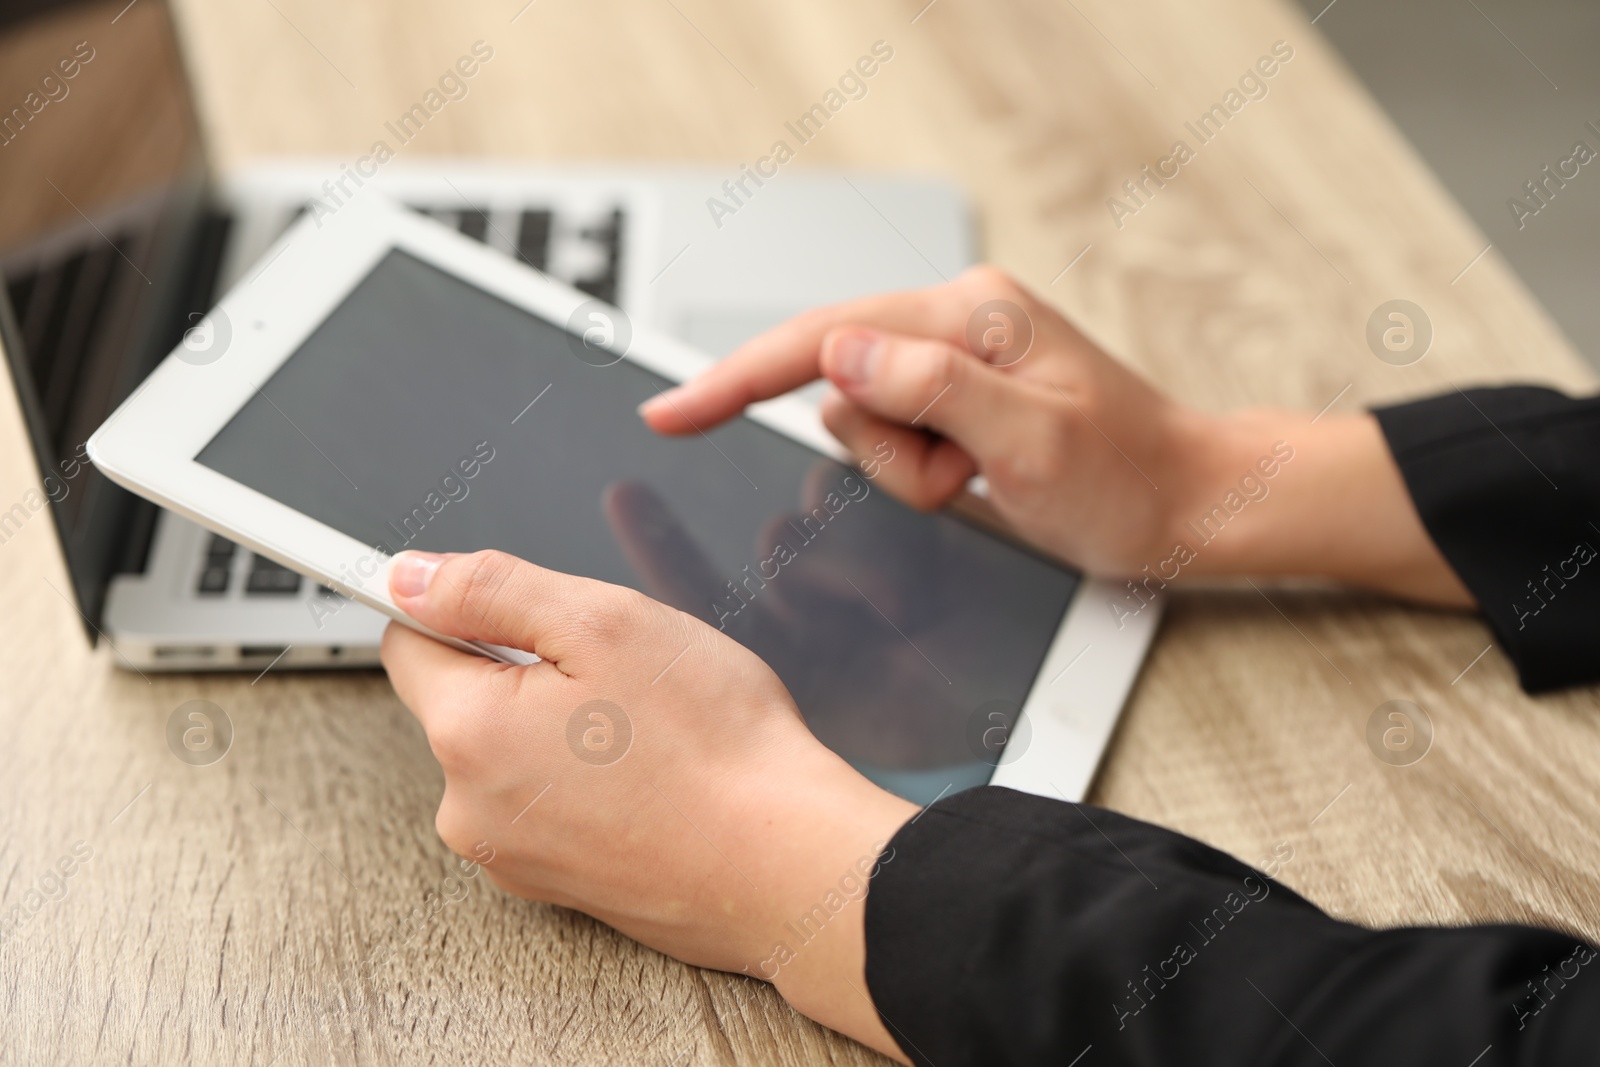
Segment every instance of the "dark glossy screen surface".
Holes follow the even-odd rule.
[[[703,436],[666,440],[645,429],[634,408],[668,383],[627,360],[601,367],[571,334],[404,253],[392,251],[199,455],[198,461],[388,553],[407,548],[454,551],[496,547],[552,568],[632,586],[726,630],[773,665],[819,737],[875,779],[917,801],[987,780],[1014,709],[1024,701],[1076,585],[1077,576],[949,515],[918,514],[891,499],[860,469],[843,466],[753,422],[740,418]]]

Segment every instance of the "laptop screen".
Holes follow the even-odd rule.
[[[196,120],[168,6],[160,0],[49,3],[36,0],[0,9],[0,335],[39,465],[39,484],[17,500],[0,499],[0,545],[17,535],[23,524],[51,522],[39,513],[52,510],[80,608],[93,628],[112,572],[139,567],[153,510],[96,473],[83,461],[82,442],[181,337],[184,309],[191,302],[206,176]]]

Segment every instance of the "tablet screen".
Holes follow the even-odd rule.
[[[896,502],[872,480],[884,463],[911,462],[884,445],[866,466],[847,467],[743,417],[700,436],[668,439],[647,430],[634,409],[671,383],[628,360],[603,366],[567,331],[402,251],[391,251],[205,448],[197,461],[383,551],[501,549],[547,567],[633,587],[721,629],[759,654],[781,676],[817,736],[874,780],[916,802],[987,781],[997,760],[995,723],[1014,723],[1077,585],[1076,574],[948,514],[923,515]]]

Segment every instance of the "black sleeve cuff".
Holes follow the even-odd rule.
[[[891,842],[894,859],[879,869],[866,900],[866,979],[881,1019],[916,1065],[1007,1064],[1157,1065],[1320,1064],[1554,1064],[1589,1063],[1600,1038],[1600,976],[1596,950],[1571,937],[1517,926],[1373,931],[1334,920],[1264,874],[1184,836],[1100,809],[985,786],[948,797],[902,827]],[[1294,861],[1294,847],[1281,841],[1262,866],[1276,870]]]
[[[1600,680],[1600,431],[1600,398],[1576,399],[1536,386],[1465,390],[1374,411],[1424,525],[1440,552],[1474,596],[1529,693]]]

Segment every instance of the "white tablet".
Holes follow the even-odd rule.
[[[920,514],[896,502],[874,482],[893,450],[853,464],[801,398],[779,398],[703,435],[668,440],[648,431],[634,410],[644,400],[706,367],[709,358],[630,324],[622,314],[450,230],[368,195],[319,220],[303,219],[208,318],[213,344],[177,348],[89,440],[89,456],[114,481],[419,630],[387,596],[388,563],[397,551],[502,549],[545,566],[637,588],[723,630],[761,655],[785,682],[818,737],[883,786],[919,802],[987,781],[1077,800],[1085,792],[1152,634],[1159,608],[1113,611],[1127,591],[1100,583],[950,513]],[[442,641],[511,661],[531,662],[528,652]]]

